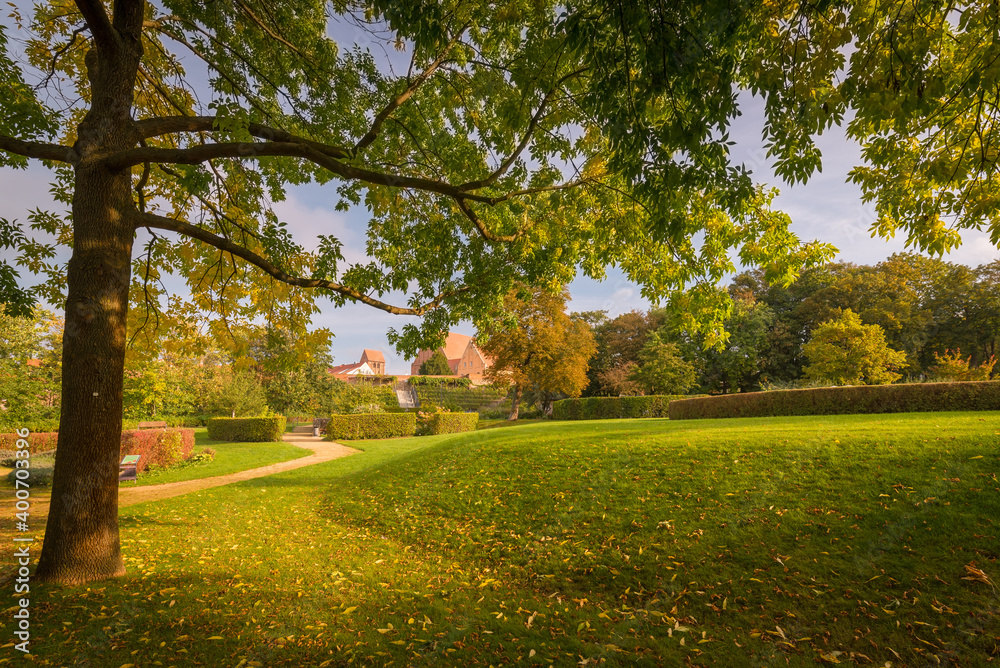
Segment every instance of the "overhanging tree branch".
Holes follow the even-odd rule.
[[[461,34],[468,28],[467,24],[458,31],[456,35],[444,48],[435,60],[421,73],[412,81],[402,93],[388,103],[375,117],[369,130],[357,143],[354,148],[354,155],[365,149],[375,141],[383,123],[392,113],[396,109],[406,102],[416,91],[440,66],[445,60],[448,54],[458,41]]]
[[[214,116],[167,116],[136,121],[136,126],[143,137],[147,139],[154,136],[184,132],[212,132],[217,130],[215,125],[218,119]],[[246,128],[250,135],[273,142],[284,142],[302,144],[331,157],[341,159],[349,157],[352,153],[349,149],[325,144],[297,136],[289,132],[258,123],[249,123]]]
[[[341,149],[313,142],[305,143],[276,141],[259,143],[251,142],[209,144],[179,149],[151,147],[140,147],[114,153],[103,160],[105,165],[110,170],[119,170],[146,163],[198,164],[215,159],[254,159],[264,157],[297,157],[307,160],[348,180],[356,180],[375,185],[437,193],[456,200],[460,199],[493,205],[521,196],[576,187],[592,179],[586,179],[549,186],[519,190],[496,196],[469,193],[454,185],[438,180],[385,173],[346,164],[332,156]]]
[[[103,160],[109,170],[125,169],[148,162],[153,163],[196,164],[219,158],[252,159],[264,157],[297,157],[308,160],[347,180],[356,180],[371,184],[433,192],[453,198],[462,197],[471,200],[491,204],[501,200],[486,196],[460,192],[457,187],[447,183],[425,178],[388,174],[346,164],[308,145],[288,142],[243,142],[210,144],[179,149],[148,147],[133,148],[113,154]],[[335,147],[326,147],[333,151]]]
[[[41,142],[25,141],[4,135],[0,135],[0,150],[31,158],[75,164],[80,158],[73,148],[60,145]]]
[[[509,235],[498,235],[492,232],[478,216],[463,197],[455,200],[460,209],[465,215],[476,226],[482,237],[491,242],[498,243],[510,243],[515,241],[528,232],[535,225],[532,223],[523,227],[513,234]]]
[[[76,0],[76,4],[84,18],[99,49],[105,49],[109,51],[116,49],[118,44],[117,35],[103,4],[100,0]]]
[[[420,316],[441,306],[445,300],[460,293],[468,291],[468,287],[440,293],[430,301],[418,307],[397,307],[373,298],[354,289],[325,279],[307,278],[292,276],[269,261],[244,247],[187,222],[150,213],[136,213],[136,227],[143,227],[173,231],[192,238],[197,239],[233,256],[239,257],[259,268],[277,280],[296,287],[325,289],[337,293],[354,301],[360,302],[392,314]]]
[[[543,98],[538,108],[532,117],[519,144],[512,153],[508,155],[498,168],[484,179],[468,182],[459,186],[459,190],[464,191],[475,190],[490,185],[507,172],[516,160],[525,149],[534,135],[539,123],[545,112],[549,103],[554,95],[566,81],[583,73],[587,68],[580,68],[560,78],[553,87]]]

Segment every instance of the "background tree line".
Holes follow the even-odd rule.
[[[897,254],[873,266],[833,263],[805,271],[791,286],[769,285],[760,269],[737,274],[726,289],[735,304],[725,323],[730,336],[722,348],[707,347],[704,337],[686,330],[679,316],[667,309],[628,312],[609,320],[604,312],[566,313],[567,294],[550,295],[537,289],[510,293],[506,306],[521,324],[480,334],[480,346],[497,360],[489,379],[514,385],[515,407],[525,401],[545,409],[562,396],[607,396],[667,393],[731,393],[823,383],[850,384],[908,381],[988,379],[1000,329],[1000,261],[972,268],[914,254]],[[327,415],[377,403],[377,396],[331,377],[330,335],[322,330],[303,335],[276,327],[249,327],[230,339],[200,332],[181,321],[172,321],[150,338],[141,330],[127,358],[123,394],[125,420],[167,419],[194,424],[211,415],[254,415],[272,411],[291,416]],[[27,425],[35,430],[57,428],[60,400],[62,320],[39,308],[29,321],[0,314],[0,430]],[[839,359],[821,339],[841,339],[852,331],[859,341],[852,355]],[[215,342],[229,340],[225,350]]]
[[[305,341],[286,330],[262,327],[245,331],[224,349],[211,334],[198,332],[172,321],[151,337],[138,336],[128,353],[123,386],[123,418],[127,421],[166,420],[172,423],[198,425],[211,416],[242,416],[278,413],[290,416],[309,416],[351,411],[358,405],[372,402],[372,392],[352,387],[327,373],[333,361],[329,351],[329,337],[317,335]],[[61,401],[63,321],[44,309],[35,309],[31,318],[11,317],[0,303],[0,432],[28,426],[33,431],[57,431]]]
[[[601,312],[588,314],[598,348],[590,363],[585,397],[649,393],[655,391],[693,391],[705,393],[743,392],[835,381],[836,375],[824,375],[815,360],[809,360],[809,345],[822,324],[837,322],[841,329],[854,327],[857,337],[884,336],[884,347],[891,355],[884,360],[889,377],[861,377],[859,382],[872,382],[965,379],[990,375],[1000,327],[1000,260],[973,268],[905,252],[872,266],[838,262],[806,270],[791,286],[769,285],[760,268],[735,275],[727,289],[734,306],[724,325],[730,336],[722,348],[705,348],[703,337],[685,330],[678,315],[664,309],[626,313],[610,320]],[[863,330],[857,330],[848,311],[856,315]],[[863,356],[870,359],[881,354],[870,349]]]

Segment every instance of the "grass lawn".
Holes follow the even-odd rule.
[[[328,463],[121,510],[122,542],[129,573],[125,578],[75,587],[32,584],[32,651],[39,665],[162,666],[525,665],[593,665],[813,666],[818,663],[980,666],[1000,662],[1000,496],[1000,412],[670,422],[666,420],[555,422],[463,434],[364,442],[364,452]],[[9,615],[0,620],[8,638],[13,624]]]
[[[200,452],[205,446],[215,450],[215,458],[210,462],[150,472],[140,473],[136,482],[121,483],[122,487],[153,485],[212,477],[229,474],[308,456],[312,452],[285,442],[265,443],[225,443],[209,440],[206,428],[196,428],[195,433],[195,452]]]
[[[536,419],[521,419],[513,422],[506,419],[480,419],[477,425],[477,429],[490,429],[504,427],[522,426],[532,424],[551,422],[546,418],[538,418]]]

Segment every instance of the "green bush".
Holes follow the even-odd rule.
[[[325,427],[325,440],[354,440],[377,439],[414,435],[416,426],[416,415],[412,413],[374,413],[368,414],[332,415]]]
[[[17,473],[20,470],[28,470],[28,476],[25,480],[22,476],[21,480],[27,482],[32,488],[45,487],[51,487],[54,468],[54,457],[48,457],[44,458],[32,458],[31,464],[28,469],[15,469],[9,472],[6,479],[12,488],[16,485]]]
[[[274,416],[272,417],[231,418],[212,418],[208,420],[208,435],[211,440],[229,442],[280,442],[285,429],[286,420],[285,416]]]
[[[435,413],[430,423],[430,432],[433,434],[439,434],[456,433],[470,431],[474,431],[477,426],[479,418],[478,413]]]
[[[559,420],[574,420],[667,417],[667,408],[671,400],[688,397],[685,395],[652,395],[650,396],[618,397],[595,397],[559,400],[553,403],[552,418]]]
[[[675,419],[851,414],[952,411],[1000,410],[1000,381],[968,382],[832,387],[770,391],[687,399],[670,402],[669,417]]]
[[[396,410],[400,407],[395,392],[390,385],[379,385],[363,381],[358,381],[351,383],[345,383],[339,389],[339,394],[333,405],[333,409],[339,413],[364,413]]]

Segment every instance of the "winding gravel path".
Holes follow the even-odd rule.
[[[119,491],[119,507],[127,506],[176,496],[232,483],[271,475],[281,472],[308,466],[355,454],[358,450],[303,433],[286,433],[283,438],[284,441],[306,449],[312,450],[314,454],[297,459],[226,475],[200,479],[140,487],[122,487]]]

